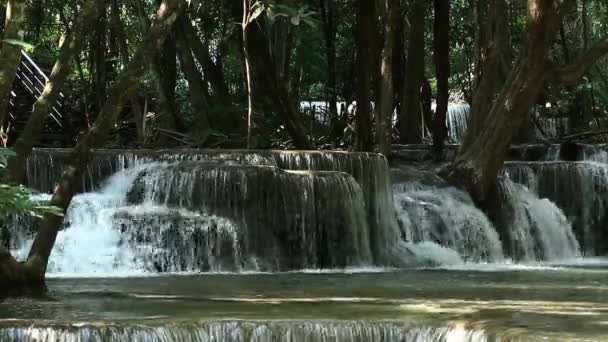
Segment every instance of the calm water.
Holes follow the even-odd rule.
[[[140,278],[96,279],[49,279],[49,297],[40,299],[12,299],[0,304],[0,327],[53,326],[61,325],[74,327],[93,324],[147,325],[188,324],[199,322],[234,320],[266,322],[296,321],[333,322],[361,321],[373,324],[388,322],[415,327],[450,327],[459,326],[487,331],[497,336],[526,336],[522,340],[553,340],[608,341],[608,260],[595,260],[586,262],[547,266],[473,266],[461,269],[339,273],[305,273],[230,275],[192,275]]]

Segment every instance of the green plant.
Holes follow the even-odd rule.
[[[39,217],[45,214],[51,214],[59,216],[63,216],[62,210],[58,207],[43,205],[32,200],[30,191],[24,185],[11,185],[3,183],[0,183],[0,217],[5,217],[11,215],[31,215],[37,217]],[[0,149],[0,170],[4,170],[6,167],[8,158],[15,155],[15,152],[9,149]]]

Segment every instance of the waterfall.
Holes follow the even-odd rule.
[[[579,244],[573,232],[572,227],[565,215],[554,203],[547,199],[541,199],[525,187],[506,179],[501,182],[501,192],[503,196],[502,211],[504,224],[502,237],[505,241],[506,248],[514,259],[525,261],[569,259],[581,256]]]
[[[514,181],[524,185],[533,192],[556,203],[566,214],[570,220],[579,238],[585,255],[589,256],[600,255],[608,251],[608,234],[604,228],[608,222],[608,164],[589,162],[547,162],[543,163],[525,162],[510,162],[505,165],[505,174]],[[594,158],[601,158],[601,154],[593,154]]]
[[[194,324],[180,324],[157,326],[138,325],[126,326],[107,324],[68,326],[50,326],[4,327],[0,328],[0,341],[54,341],[58,342],[79,341],[112,341],[117,342],[138,340],[154,342],[158,341],[171,342],[175,341],[210,342],[214,341],[237,342],[306,341],[329,341],[342,342],[365,341],[406,341],[429,342],[479,342],[492,341],[499,338],[483,330],[471,329],[463,327],[408,327],[401,323],[379,322],[338,321],[302,322],[296,321],[274,322],[217,321]]]
[[[368,228],[362,190],[357,182],[347,173],[325,171],[305,172],[287,171],[272,167],[199,163],[186,162],[174,164],[143,173],[135,182],[128,196],[132,204],[149,204],[180,208],[228,218],[243,228],[238,233],[244,254],[257,259],[255,265],[259,270],[276,271],[309,268],[329,268],[372,265]]]
[[[328,170],[345,172],[351,175],[362,187],[370,232],[370,240],[376,264],[382,265],[402,263],[404,258],[402,246],[395,245],[395,241],[399,241],[399,234],[393,209],[390,175],[387,159],[380,154],[368,153],[362,153],[356,154],[340,152],[329,153],[325,152],[311,152],[307,153],[274,151],[279,167],[292,170]]]
[[[354,179],[346,173],[334,172],[302,172],[281,170],[275,167],[235,165],[200,162],[182,162],[170,164],[145,164],[115,173],[99,191],[77,195],[67,214],[66,228],[60,232],[50,260],[49,273],[73,275],[116,275],[149,272],[217,271],[283,271],[308,268],[337,268],[372,265],[369,236],[362,191]]]
[[[447,121],[449,132],[449,137],[452,143],[459,143],[463,141],[464,137],[468,124],[470,113],[470,106],[467,104],[451,104],[448,106]]]
[[[485,215],[475,207],[471,199],[466,193],[451,187],[442,187],[428,186],[413,182],[394,186],[394,198],[397,215],[403,238],[407,241],[413,243],[426,243],[423,245],[430,246],[434,243],[457,252],[466,262],[495,262],[503,260],[502,247],[500,240],[496,231]]]

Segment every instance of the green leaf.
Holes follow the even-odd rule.
[[[10,39],[5,39],[1,42],[16,46],[20,46],[22,48],[27,52],[29,52],[33,51],[34,47],[33,45],[26,42],[20,40]]]
[[[300,18],[299,16],[295,16],[291,18],[291,21],[292,25],[297,26],[301,25],[300,24]]]

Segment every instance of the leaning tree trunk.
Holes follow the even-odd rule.
[[[398,8],[394,0],[384,0],[385,21],[384,24],[384,45],[381,57],[381,90],[379,107],[376,111],[376,138],[379,152],[387,156],[389,156],[392,133],[392,127],[391,122],[394,105],[393,61],[394,55],[395,35],[398,22]]]
[[[410,21],[411,25],[410,32],[410,38],[408,48],[406,72],[406,83],[404,88],[405,94],[405,103],[401,106],[400,121],[400,139],[402,143],[409,144],[422,143],[422,127],[420,99],[420,92],[422,84],[424,80],[425,58],[424,40],[425,36],[425,16],[427,0],[414,0],[414,4],[411,10]]]
[[[444,170],[443,174],[452,182],[463,186],[480,206],[485,207],[492,199],[490,195],[494,193],[498,173],[504,162],[510,144],[524,122],[531,106],[535,103],[540,92],[547,81],[554,81],[566,84],[576,84],[598,59],[602,58],[608,51],[608,39],[603,40],[580,57],[575,63],[564,66],[556,66],[548,58],[549,52],[559,28],[561,18],[574,1],[570,0],[528,0],[528,8],[525,44],[520,57],[510,74],[498,97],[494,102],[480,130],[467,132],[471,143],[461,148],[455,162]]]
[[[497,17],[505,14],[498,10],[505,9],[505,0],[492,0],[486,7],[482,8],[478,7],[478,12],[483,12],[483,19],[477,19],[480,26],[477,36],[478,55],[475,79],[475,92],[473,96],[472,106],[466,135],[462,144],[461,149],[465,149],[471,145],[473,138],[480,134],[485,120],[490,112],[494,98],[496,94],[496,86],[500,70],[500,49],[498,42],[503,40],[502,36],[504,33]]]
[[[81,13],[77,16],[73,25],[61,48],[59,56],[54,65],[49,78],[42,93],[33,106],[33,110],[25,127],[16,142],[14,148],[17,154],[15,157],[9,159],[8,166],[10,180],[15,183],[23,183],[24,179],[26,161],[42,130],[44,122],[57,100],[60,90],[71,72],[74,57],[79,53],[85,41],[83,38],[92,27],[96,19],[107,0],[89,0],[86,4]]]
[[[21,55],[21,45],[18,44],[23,40],[24,34],[23,26],[25,19],[25,10],[27,1],[23,0],[9,0],[7,6],[4,32],[2,38],[2,48],[0,52],[0,128],[3,128],[7,117],[10,95],[13,84],[20,61]]]
[[[50,204],[61,208],[66,211],[91,157],[91,149],[100,147],[111,131],[122,108],[132,95],[153,59],[156,52],[162,45],[185,4],[184,0],[162,0],[157,18],[131,61],[122,71],[110,90],[108,98],[103,107],[93,126],[84,138],[79,141],[74,149],[70,154],[61,180],[51,199]],[[27,261],[23,263],[18,263],[4,250],[0,250],[0,284],[13,290],[33,285],[39,288],[44,287],[44,280],[49,258],[55,242],[57,234],[62,222],[63,218],[47,214],[41,220],[37,235],[31,248]]]
[[[436,157],[440,158],[448,135],[446,123],[446,118],[448,110],[449,92],[450,60],[450,2],[443,0],[434,0],[435,15],[434,22],[434,59],[437,83],[437,95],[433,134],[433,140]]]

